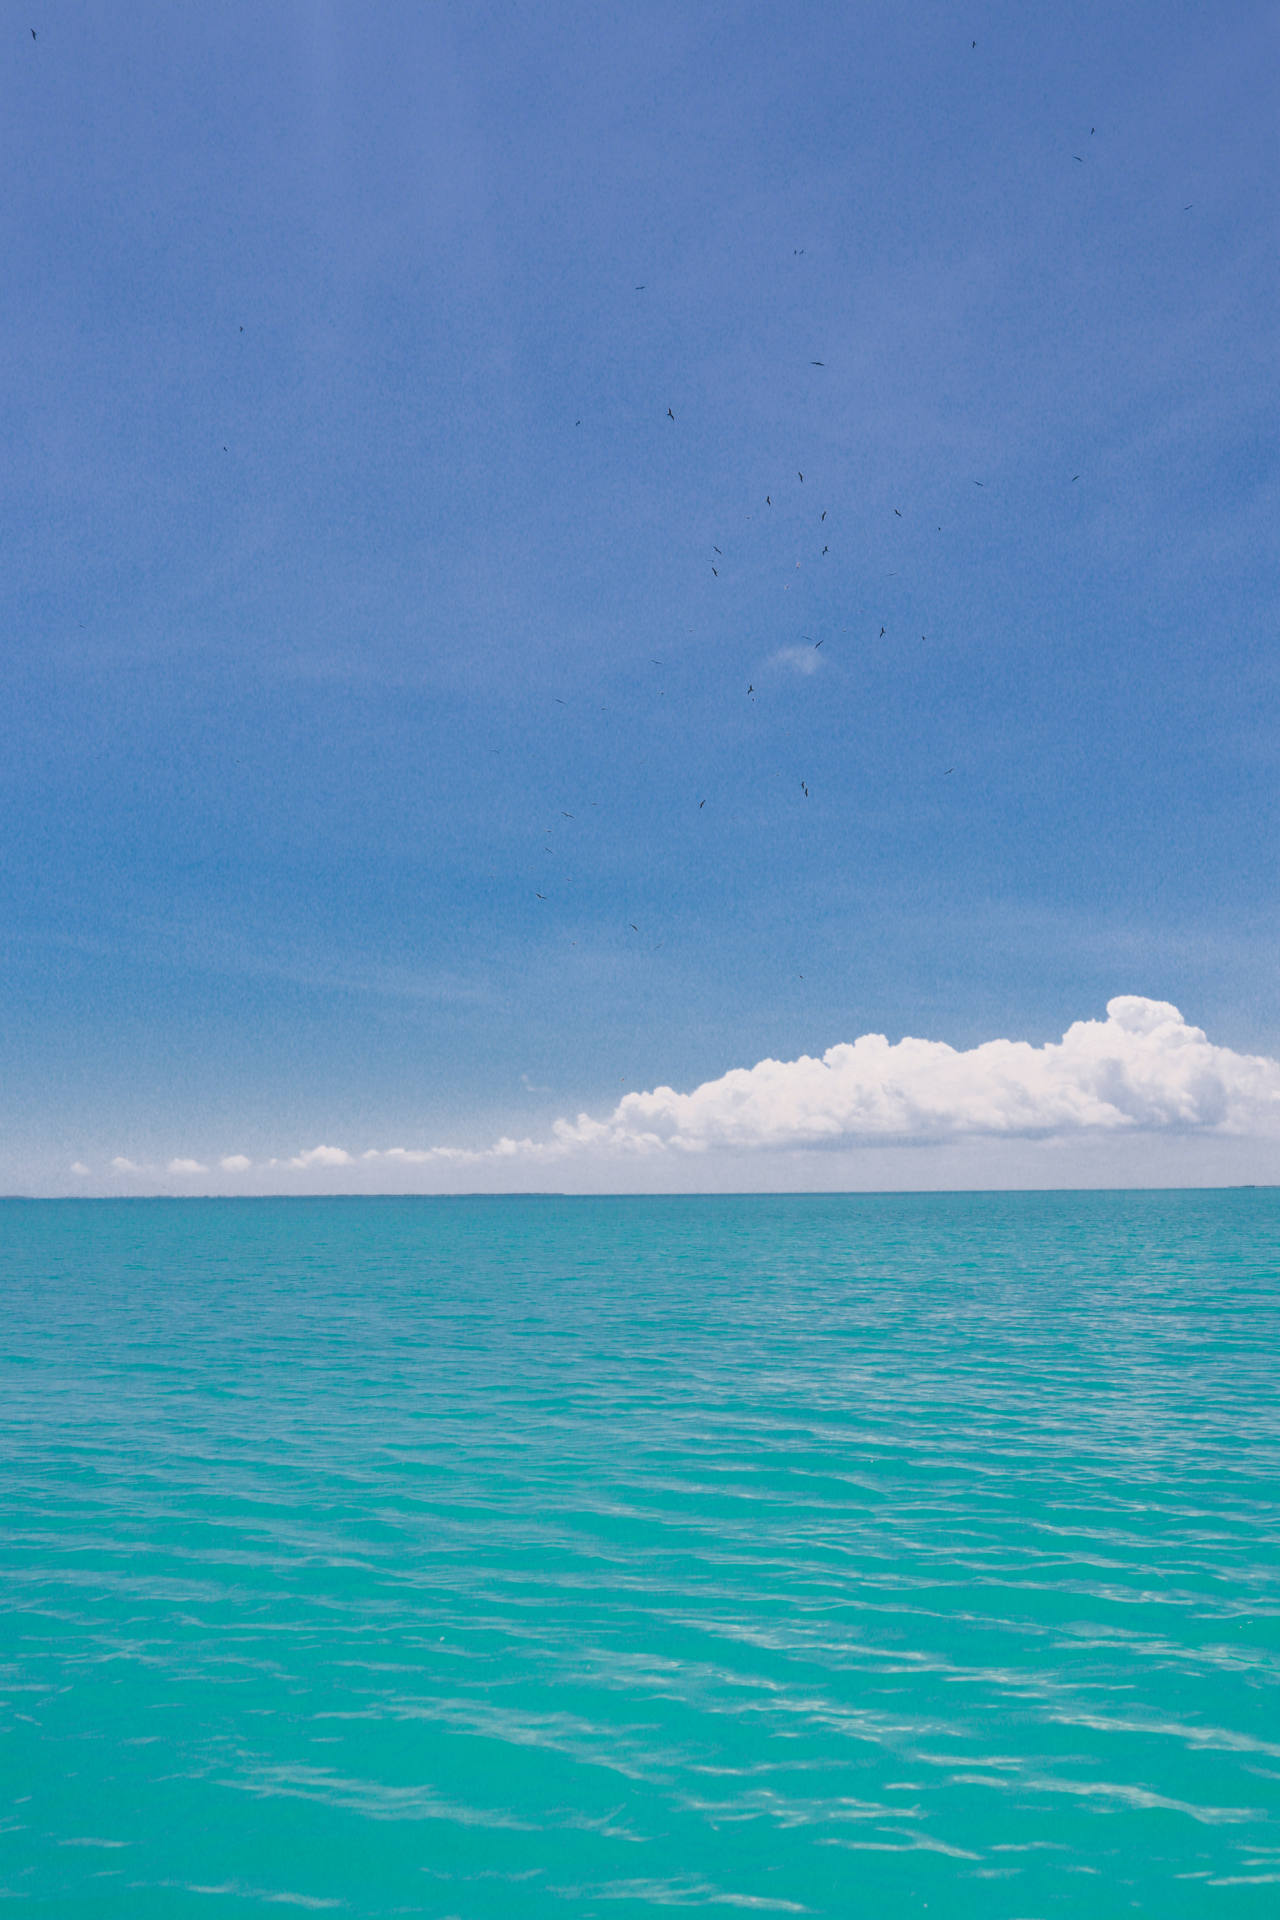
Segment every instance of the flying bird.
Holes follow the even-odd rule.
[[[714,576],[718,578],[718,571],[713,565],[711,569]]]
[[[825,363],[815,360],[810,363],[813,367],[824,367]]]
[[[829,546],[824,545],[822,552],[823,555],[827,554],[829,550]]]
[[[804,477],[802,472],[798,472],[798,477],[802,484],[803,483]]]
[[[705,807],[706,801],[704,799],[699,802],[699,809]]]
[[[771,496],[766,496],[766,504],[771,505]]]
[[[675,418],[673,411],[669,407],[667,413],[669,418],[671,418],[674,422]]]
[[[536,897],[540,900],[545,900],[547,897],[539,893],[536,893]]]
[[[823,510],[819,520],[824,522],[827,515],[827,510]]]
[[[805,797],[809,797],[809,791],[806,784],[802,779],[801,784]]]
[[[903,517],[900,511],[895,508],[894,511],[896,517]]]
[[[722,550],[719,549],[717,545],[715,547],[713,543],[713,549],[717,554],[722,556]]]

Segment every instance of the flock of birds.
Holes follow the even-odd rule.
[[[721,546],[713,542],[708,563],[712,577],[718,581],[721,577],[719,562],[724,563],[725,553]],[[554,859],[560,856],[551,836],[564,830],[549,825],[544,831],[543,854]],[[753,702],[758,698],[757,681],[753,678],[746,682],[745,698]],[[806,802],[812,795],[808,779],[800,775],[798,782],[800,794]],[[827,643],[825,634],[815,640],[801,636],[816,654]],[[825,529],[830,509],[824,507],[818,514],[816,524],[821,533]],[[549,903],[554,896],[535,886],[534,897],[540,903]],[[765,512],[774,513],[773,491],[763,494]],[[828,538],[821,545],[816,557],[820,560],[830,555],[831,546]],[[679,424],[674,408],[668,404],[665,417],[673,426]],[[817,358],[809,360],[808,365],[815,370],[826,371],[826,362]],[[805,485],[805,472],[797,467],[794,482],[801,487]],[[573,822],[577,816],[565,809],[559,809],[561,820]],[[627,924],[632,934],[641,934],[640,924],[630,919]],[[892,506],[893,517],[900,520],[906,517],[901,506]],[[888,635],[888,625],[881,623],[877,638],[883,641]],[[945,778],[955,774],[953,765],[941,769],[941,777]],[[634,292],[640,294],[647,291],[647,283],[634,283]],[[697,799],[697,811],[706,809],[706,796]],[[972,483],[977,488],[986,488],[984,480],[974,479]],[[1080,473],[1070,475],[1069,485],[1079,482]],[[559,696],[551,696],[556,704],[562,706],[568,704]],[[799,258],[806,250],[799,248],[792,251]],[[659,668],[665,663],[654,658],[651,663]],[[583,422],[581,417],[575,419],[574,426],[580,428]],[[664,944],[659,941],[651,950],[655,952]],[[921,633],[921,641],[927,643],[929,635]],[[587,804],[595,808],[599,804],[593,801]],[[795,654],[797,648],[783,650]],[[801,563],[798,559],[794,565],[799,568]]]
[[[726,560],[722,546],[713,542],[708,562],[711,576],[719,582],[722,577],[720,564]],[[798,782],[800,794],[806,802],[812,797],[808,778],[802,775]],[[746,682],[746,698],[754,703],[759,691],[753,677]],[[818,372],[825,372],[827,363],[821,358],[809,358],[808,366]],[[774,495],[770,490],[762,496],[766,513],[774,512]],[[548,827],[545,832],[543,852],[554,857],[550,837],[554,829]],[[813,640],[803,636],[816,653],[824,646],[826,635]],[[825,539],[817,556],[819,560],[827,558],[831,551],[830,539]],[[825,530],[829,509],[823,508],[817,518],[817,528]],[[673,427],[678,424],[674,406],[667,405],[666,419]],[[552,896],[536,887],[533,894],[537,901],[546,903]],[[649,283],[633,283],[635,295],[645,295]],[[805,483],[805,471],[796,468],[796,484],[803,487]],[[560,809],[562,821],[573,821],[575,816],[566,809]],[[805,255],[805,247],[792,248],[793,257],[799,259]],[[891,510],[897,519],[904,519],[903,509],[895,505]],[[708,799],[704,796],[697,799],[697,811],[705,809]],[[888,631],[887,624],[880,624],[878,637],[883,641]],[[1084,164],[1084,154],[1072,153],[1074,163]],[[628,921],[629,928],[637,934],[641,931],[638,922]],[[953,765],[941,770],[943,778],[956,772]],[[1081,477],[1078,472],[1071,475],[1069,484],[1076,484]],[[973,479],[973,485],[981,489],[986,485],[982,479]],[[33,43],[38,39],[37,29],[30,27]],[[1190,212],[1195,203],[1188,203],[1183,210]],[[573,423],[579,428],[584,424],[580,417]],[[785,650],[792,656],[798,651],[795,647]],[[971,43],[971,50],[976,50],[978,44],[975,38]],[[222,443],[222,452],[229,452],[228,444]],[[1097,128],[1090,126],[1089,135],[1094,135]],[[557,695],[557,705],[566,705]],[[245,330],[242,324],[238,330],[242,335]],[[921,640],[927,641],[928,636],[922,633]],[[661,666],[662,662],[655,660],[654,665]]]
[[[721,581],[726,551],[713,541],[707,563],[713,580]],[[802,774],[798,781],[800,795],[805,802],[813,796],[809,779]],[[769,490],[763,494],[763,510],[769,515],[775,511],[774,492]],[[754,702],[758,695],[757,679],[747,679],[745,693],[747,699]],[[825,532],[829,509],[824,507],[816,518],[820,536]],[[815,639],[802,636],[816,653],[825,645],[826,635]],[[830,538],[823,540],[816,557],[819,561],[831,554]],[[672,427],[679,425],[675,408],[667,404],[664,415]],[[826,361],[810,357],[808,367],[825,374]],[[947,765],[939,770],[939,778],[948,778],[956,773],[956,765]],[[1081,481],[1081,473],[1077,471],[1064,478],[1067,486],[1075,486]],[[805,486],[805,472],[798,467],[795,471],[795,486]],[[632,283],[635,295],[645,295],[649,283]],[[794,661],[800,650],[794,646],[783,649],[783,654]],[[891,512],[898,521],[906,518],[903,507],[894,505]],[[553,830],[548,827],[544,853],[554,855],[550,838]],[[553,897],[540,889],[535,889],[535,898],[541,903]],[[878,639],[883,641],[888,633],[888,623],[880,623]],[[1085,164],[1084,154],[1072,152],[1071,159],[1078,164]],[[971,484],[977,489],[985,489],[986,481],[974,477]],[[642,930],[636,921],[628,921],[631,931],[638,934]],[[699,812],[707,806],[706,797],[696,800]],[[798,259],[804,254],[805,248],[793,248],[793,256]],[[1183,205],[1183,212],[1191,212],[1194,202]],[[562,817],[567,820],[574,816],[562,810]],[[1096,135],[1096,127],[1090,126],[1089,135]],[[927,643],[929,635],[921,633],[921,640]],[[579,429],[583,423],[579,417],[574,423]],[[663,664],[655,659],[654,666]]]
[[[710,574],[717,580],[722,577],[716,562],[725,560],[724,548],[711,542]],[[561,830],[549,825],[544,831],[543,854],[553,858],[557,857],[557,850],[552,843],[552,834]],[[816,654],[825,646],[826,635],[814,640],[807,636],[801,636]],[[805,801],[812,797],[809,780],[801,775],[798,782],[800,793]],[[753,677],[746,683],[746,698],[754,702],[759,691]],[[816,524],[820,532],[825,529],[830,509],[824,507],[818,514]],[[771,513],[775,510],[772,491],[763,495],[764,509]],[[538,902],[548,903],[553,896],[535,887],[534,897]],[[826,371],[826,361],[814,358],[807,363],[814,370]],[[673,426],[678,424],[675,409],[668,404],[665,417]],[[831,553],[829,538],[821,546],[816,558],[823,559]],[[798,486],[805,486],[805,472],[797,467],[794,477]],[[573,822],[576,815],[560,808],[561,820]],[[633,283],[636,295],[646,292],[648,283]],[[882,623],[879,627],[878,639],[885,640],[889,628]],[[638,935],[641,931],[639,924],[628,920],[628,928]],[[895,506],[891,510],[897,519],[905,518],[902,508]],[[697,811],[706,809],[706,796],[697,800]],[[953,765],[942,770],[942,777],[951,776],[955,770]],[[567,704],[560,696],[552,696],[554,703],[563,707]],[[798,258],[804,254],[805,248],[795,248],[792,255]],[[975,487],[985,488],[985,481],[973,480]],[[583,425],[582,417],[574,420],[575,429]],[[660,668],[664,663],[653,658],[651,664]],[[1079,481],[1079,474],[1073,474],[1070,481]],[[921,634],[921,640],[927,642],[928,634]],[[659,941],[653,952],[664,943]],[[801,563],[798,559],[794,565],[799,568]],[[589,802],[594,808],[599,803]]]

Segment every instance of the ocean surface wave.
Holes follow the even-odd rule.
[[[1280,1195],[1243,1193],[525,1201],[5,1203],[0,1209],[6,1348],[0,1363],[0,1687],[4,1740],[0,1897],[40,1914],[208,1917],[285,1906],[362,1915],[625,1915],[708,1908],[831,1916],[1273,1915],[1280,1872],[1280,1299]]]

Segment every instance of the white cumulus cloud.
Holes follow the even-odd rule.
[[[871,1034],[830,1048],[819,1058],[767,1059],[680,1093],[667,1086],[626,1095],[607,1120],[559,1121],[552,1132],[562,1147],[642,1151],[770,1148],[875,1142],[936,1142],[966,1135],[1021,1137],[1128,1130],[1187,1130],[1244,1133],[1270,1132],[1280,1126],[1280,1062],[1214,1045],[1170,1003],[1123,995],[1107,1003],[1107,1019],[1074,1022],[1060,1043],[1034,1044],[998,1038],[964,1051],[936,1041]]]
[[[111,1163],[113,1171],[119,1174],[133,1174],[141,1171],[139,1166],[131,1160],[123,1156],[116,1156]]]
[[[170,1174],[177,1175],[190,1175],[203,1173],[209,1171],[205,1165],[191,1158],[178,1157],[170,1160],[167,1169]]]
[[[249,1170],[252,1164],[250,1158],[243,1154],[232,1154],[223,1157],[220,1162],[221,1169],[230,1173],[241,1173]]]
[[[314,1167],[332,1167],[345,1166],[351,1164],[352,1156],[346,1150],[340,1147],[321,1144],[297,1155],[288,1162],[290,1166],[299,1169],[306,1169]]]
[[[543,1139],[503,1137],[487,1147],[435,1146],[370,1148],[358,1153],[323,1144],[266,1165],[321,1174],[347,1168],[378,1180],[384,1170],[429,1169],[491,1178],[497,1169],[562,1168],[601,1162],[825,1148],[935,1146],[968,1140],[1108,1139],[1124,1134],[1280,1138],[1280,1060],[1217,1046],[1170,1003],[1125,994],[1108,1002],[1105,1019],[1075,1021],[1059,1041],[1040,1045],[1000,1037],[964,1050],[939,1041],[871,1033],[829,1048],[819,1057],[759,1061],[680,1093],[667,1085],[625,1095],[606,1118],[560,1118]],[[228,1173],[249,1170],[249,1157],[231,1154],[220,1163]],[[203,1171],[195,1162],[174,1160],[170,1173]],[[113,1163],[118,1172],[141,1171],[122,1158]]]

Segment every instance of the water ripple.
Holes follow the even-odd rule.
[[[478,1919],[696,1908],[1006,1920],[1148,1911],[1179,1920],[1272,1914],[1280,1875],[1280,1587],[1280,1197],[1245,1193],[672,1201],[7,1205],[0,1212],[8,1348],[0,1362],[0,1719],[8,1746],[3,1897],[72,1920],[113,1909],[146,1920],[281,1906]]]

